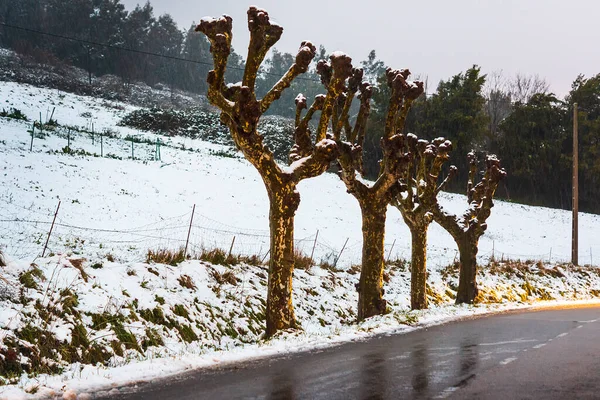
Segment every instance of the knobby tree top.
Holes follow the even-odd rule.
[[[255,85],[260,66],[269,50],[280,38],[283,31],[282,27],[271,21],[267,11],[251,6],[248,11],[248,26],[250,33],[250,43],[242,82],[227,85],[224,78],[228,58],[231,52],[232,28],[232,18],[225,15],[220,18],[204,18],[196,29],[206,35],[210,41],[215,69],[210,72],[207,80],[209,85],[208,96],[209,100],[222,111],[221,120],[230,128],[235,143],[249,161],[265,176],[289,179],[295,182],[322,173],[337,155],[337,148],[334,142],[326,138],[326,128],[331,117],[329,110],[335,98],[344,87],[344,82],[347,77],[343,60],[346,56],[340,53],[327,86],[327,94],[317,96],[311,106],[307,107],[307,100],[303,95],[299,95],[296,100],[297,111],[296,116],[295,143],[290,152],[291,167],[283,169],[277,165],[270,151],[262,144],[262,137],[256,130],[259,119],[299,75],[306,72],[316,53],[316,47],[309,41],[302,42],[292,65],[284,75],[273,86],[261,100],[256,98]],[[309,123],[316,111],[322,111],[314,146],[312,142],[309,129]],[[309,109],[304,116],[301,115],[304,109]]]
[[[430,211],[437,202],[437,195],[457,171],[456,167],[451,166],[448,177],[438,186],[438,178],[443,165],[449,158],[449,154],[452,149],[452,143],[441,136],[431,142],[418,138],[413,134],[406,134],[406,143],[408,152],[412,155],[406,163],[396,188],[396,194],[392,203],[401,210],[406,221],[413,225],[420,223],[430,224],[432,217]]]
[[[470,165],[469,172],[469,177],[467,185],[467,198],[468,206],[465,212],[460,216],[456,216],[444,210],[439,206],[434,210],[436,214],[436,220],[455,237],[459,237],[466,232],[472,234],[477,238],[483,235],[487,227],[486,221],[490,215],[493,205],[493,197],[500,181],[505,178],[506,172],[501,166],[497,156],[492,154],[486,156],[485,165],[485,171],[480,181],[475,185],[478,171],[477,158],[474,152],[470,152],[467,156]],[[454,176],[451,170],[451,174],[447,177],[442,186]]]
[[[391,90],[390,98],[381,143],[383,151],[383,156],[379,176],[371,188],[360,179],[359,175],[363,176],[363,152],[367,120],[370,113],[370,101],[373,89],[368,82],[363,81],[363,70],[354,68],[351,73],[348,85],[338,98],[333,119],[333,138],[340,143],[340,153],[341,177],[347,187],[348,191],[362,197],[368,192],[377,198],[382,198],[401,177],[402,173],[411,157],[403,130],[408,112],[412,104],[423,92],[423,83],[409,81],[410,70],[395,70],[390,68],[386,70],[387,83]],[[360,108],[353,127],[350,121],[349,110],[356,95],[360,102]],[[328,64],[320,62],[318,68],[322,81],[327,82],[330,74]],[[343,130],[345,137],[341,138]]]

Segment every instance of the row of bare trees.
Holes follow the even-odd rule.
[[[301,73],[306,72],[317,51],[310,42],[303,42],[291,67],[260,100],[256,96],[256,81],[259,69],[268,52],[281,36],[284,29],[271,21],[267,12],[251,6],[247,15],[250,40],[243,79],[237,84],[226,84],[224,78],[232,40],[232,18],[203,19],[196,29],[208,36],[215,68],[208,74],[208,98],[221,112],[221,121],[228,126],[237,147],[258,171],[267,189],[270,205],[270,232],[271,236],[266,318],[266,333],[268,337],[280,330],[296,327],[292,297],[292,279],[294,264],[294,216],[301,199],[296,185],[302,180],[321,175],[333,165],[337,167],[348,192],[356,198],[361,208],[363,237],[362,266],[359,284],[358,320],[387,312],[383,288],[385,224],[388,205],[392,204],[399,209],[412,234],[411,287],[411,305],[413,309],[427,308],[426,240],[428,227],[434,219],[453,236],[459,248],[461,265],[457,303],[472,303],[477,295],[476,274],[476,257],[478,240],[486,229],[486,221],[493,205],[492,199],[499,181],[505,174],[495,156],[488,156],[486,168],[480,181],[476,184],[477,170],[474,154],[469,155],[471,167],[467,189],[468,207],[462,216],[455,216],[446,212],[437,202],[437,196],[457,170],[451,166],[447,177],[440,183],[442,168],[448,159],[453,144],[443,138],[426,141],[404,132],[404,125],[412,103],[423,93],[423,83],[409,81],[410,71],[386,69],[387,84],[391,92],[381,143],[383,154],[377,179],[372,182],[364,181],[363,158],[365,131],[370,111],[372,88],[361,69],[353,68],[351,58],[342,52],[333,52],[329,61],[319,60],[317,71],[326,90],[325,94],[317,95],[309,107],[307,98],[301,94],[296,97],[295,142],[289,154],[290,166],[279,166],[257,130],[259,119]],[[359,104],[358,114],[352,118],[350,111],[355,98]],[[319,115],[314,136],[310,130],[310,121]]]

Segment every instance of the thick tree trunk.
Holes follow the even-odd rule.
[[[384,245],[385,233],[385,226],[387,207],[386,205],[381,206],[369,204],[364,204],[361,201],[363,241],[362,256],[362,267],[359,285],[358,321],[374,316],[384,314],[386,310],[386,302],[383,298]]]
[[[270,337],[279,330],[295,328],[296,324],[292,300],[292,281],[294,265],[294,216],[299,204],[299,194],[295,190],[295,186],[286,186],[275,192],[270,192],[270,255],[266,317],[266,336]]]
[[[464,304],[462,303],[472,304],[477,296],[478,292],[476,279],[477,269],[477,263],[476,258],[478,250],[478,244],[476,240],[467,236],[458,243],[460,259],[459,285],[456,300],[456,304]]]
[[[427,282],[426,259],[427,233],[427,227],[417,226],[410,227],[412,239],[411,277],[411,309],[426,309],[427,305],[426,282]]]

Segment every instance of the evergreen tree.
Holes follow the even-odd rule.
[[[90,40],[94,42],[105,43],[114,46],[124,46],[124,23],[127,17],[124,5],[120,3],[120,0],[93,0],[93,12],[90,16]],[[117,50],[104,47],[94,49],[91,59],[95,70],[98,75],[115,72],[118,64],[118,59],[122,54]]]
[[[17,1],[11,0],[0,0],[0,21],[13,25],[20,26],[31,26],[44,27],[44,19],[46,0],[21,0]],[[3,47],[17,49],[21,52],[26,53],[30,53],[35,48],[39,48],[42,44],[46,43],[46,39],[34,33],[19,31],[12,28],[2,27],[0,38],[0,43]]]
[[[501,134],[492,144],[495,151],[502,155],[502,162],[510,173],[506,179],[505,186],[499,188],[499,194],[508,196],[512,199],[540,205],[543,204],[555,207],[568,207],[570,203],[570,167],[571,159],[567,133],[565,129],[565,110],[562,103],[552,94],[536,93],[525,103],[517,102],[513,107],[513,111],[499,126]]]
[[[90,17],[93,13],[93,5],[91,0],[71,0],[67,2],[63,0],[47,0],[46,10],[46,19],[45,30],[57,34],[87,40],[91,40]],[[64,60],[71,62],[75,65],[91,69],[92,60],[91,58],[92,54],[95,50],[92,46],[74,41],[60,39],[50,41],[53,53],[58,57]]]
[[[578,121],[579,129],[579,162],[580,206],[581,210],[598,213],[600,209],[600,73],[590,78],[579,75],[573,83],[572,88],[566,99],[569,108],[568,117],[565,128],[570,134],[573,121],[573,104],[578,103],[579,115]],[[569,141],[572,141],[572,136],[569,136]]]
[[[257,96],[262,97],[269,91],[288,70],[295,60],[292,54],[279,52],[276,48],[271,51],[271,57],[265,61],[265,67],[262,71],[261,76],[257,83]],[[292,119],[295,115],[295,110],[294,99],[296,91],[292,82],[292,90],[286,91],[282,93],[280,100],[272,105],[269,110],[269,114],[285,116]]]
[[[205,36],[195,32],[196,23],[193,23],[184,36],[181,54],[182,58],[198,62],[194,63],[188,62],[182,65],[182,69],[177,85],[184,90],[205,94],[208,88],[205,77],[206,77],[211,68],[210,61],[210,45]]]
[[[153,14],[153,9],[148,1],[143,7],[138,5],[128,15],[124,25],[124,39],[125,47],[129,49],[148,51],[150,50],[150,32],[155,22]],[[142,80],[147,82],[149,77],[151,61],[150,56],[134,53],[126,52],[121,59],[120,71],[120,75],[126,77],[127,81],[138,80]]]
[[[385,75],[385,63],[381,60],[377,59],[375,50],[371,50],[368,56],[367,60],[361,62],[361,65],[364,72],[364,76],[367,81],[372,84],[376,84],[378,79]]]
[[[173,19],[169,14],[163,14],[153,23],[148,34],[149,41],[148,48],[150,52],[173,57],[180,57],[183,42],[183,33],[178,29],[177,25]],[[153,72],[150,83],[162,82],[173,87],[175,83],[175,79],[181,66],[180,62],[167,58],[153,57],[152,62]]]
[[[449,165],[454,165],[458,167],[457,179],[450,183],[450,190],[462,190],[462,186],[456,184],[467,180],[469,167],[464,155],[473,150],[481,150],[488,127],[488,118],[484,110],[486,102],[482,92],[486,76],[481,74],[480,67],[475,65],[463,73],[459,73],[447,81],[441,81],[438,86],[437,92],[429,97],[422,105],[424,109],[414,111],[423,113],[423,117],[417,119],[412,127],[416,134],[429,140],[442,136],[453,142],[454,150],[451,155]]]

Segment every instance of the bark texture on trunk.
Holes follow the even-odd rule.
[[[359,292],[358,321],[363,320],[372,316],[384,314],[386,310],[386,302],[383,298],[384,245],[385,236],[386,206],[375,206],[361,203],[362,217],[363,244],[362,251],[362,267],[359,284]]]
[[[401,133],[412,102],[424,92],[423,82],[413,82],[406,80],[411,73],[407,70],[386,69],[387,82],[391,91],[383,136],[381,142],[383,154],[379,176],[373,185],[368,185],[357,176],[363,172],[363,157],[365,134],[370,108],[370,100],[373,92],[369,83],[363,80],[363,69],[351,68],[347,86],[338,87],[340,91],[334,100],[326,104],[322,115],[332,114],[333,138],[337,144],[339,153],[340,177],[345,184],[348,192],[357,199],[361,207],[363,236],[362,270],[358,287],[359,292],[358,321],[385,313],[387,304],[383,298],[384,245],[387,206],[391,200],[396,185],[411,157],[406,151],[405,136]],[[350,121],[350,109],[355,95],[360,101],[360,108],[353,127]],[[328,66],[319,62],[317,69],[323,81],[330,79]],[[318,135],[325,135],[324,125],[319,124]]]
[[[426,282],[427,282],[426,259],[427,233],[427,227],[417,226],[411,227],[412,247],[411,270],[411,309],[426,309],[427,305]]]
[[[476,258],[478,250],[477,240],[465,236],[461,241],[457,241],[459,244],[460,261],[459,280],[459,286],[457,291],[456,304],[472,304],[479,293],[476,280],[477,270],[477,263]]]
[[[266,337],[272,336],[277,331],[296,327],[296,323],[292,299],[292,282],[294,266],[294,216],[300,201],[299,193],[295,190],[295,185],[288,185],[279,188],[276,192],[270,191],[270,212],[269,216],[270,228],[270,257],[266,317]]]

